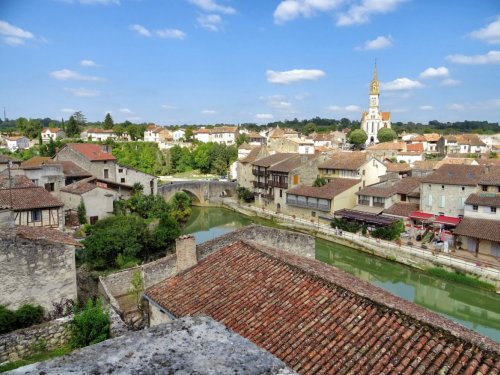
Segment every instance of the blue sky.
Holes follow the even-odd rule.
[[[261,122],[319,117],[361,119],[361,113],[368,105],[368,92],[375,59],[381,84],[380,109],[392,112],[392,121],[426,122],[435,119],[443,121],[479,120],[500,121],[500,1],[492,0],[187,0],[0,0],[0,107],[5,106],[8,118],[27,117],[68,118],[73,111],[81,110],[90,121],[103,120],[106,112],[110,112],[115,121],[152,122],[163,125]]]

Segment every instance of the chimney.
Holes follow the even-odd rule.
[[[181,236],[176,239],[176,256],[177,254],[176,269],[177,273],[181,272],[196,265],[197,263],[197,256],[195,239],[193,235],[184,235],[186,236]]]

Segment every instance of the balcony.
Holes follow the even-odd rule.
[[[379,207],[384,208],[385,205],[384,202],[373,202],[373,207]]]
[[[264,199],[268,199],[266,200],[273,201],[274,199],[274,194],[263,194],[260,196]]]
[[[267,189],[267,187],[265,183],[263,182],[257,181],[253,181],[253,184],[254,188],[258,188]]]
[[[288,189],[288,182],[282,181],[276,181],[270,180],[269,182],[268,180],[268,185],[272,187],[275,187],[284,189]]]
[[[266,171],[264,170],[257,169],[253,169],[252,172],[253,175],[256,176],[266,176]]]
[[[363,205],[370,206],[370,201],[368,200],[359,200],[358,203],[358,205]]]

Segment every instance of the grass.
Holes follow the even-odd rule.
[[[24,366],[34,363],[62,356],[70,353],[73,349],[68,346],[55,349],[38,353],[32,355],[17,361],[11,362],[0,366],[0,373],[8,371]]]
[[[477,278],[470,276],[457,272],[450,272],[443,269],[443,268],[436,267],[434,268],[430,268],[425,271],[434,276],[447,280],[459,283],[473,287],[475,287],[495,292],[496,289],[494,285],[488,283],[477,279]]]

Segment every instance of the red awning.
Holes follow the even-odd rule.
[[[461,218],[447,216],[443,215],[438,215],[440,216],[437,216],[434,222],[435,223],[447,225],[455,226],[459,224],[461,220]]]
[[[412,211],[409,216],[410,218],[420,220],[427,220],[431,219],[434,215],[429,213],[427,213],[420,211]]]

